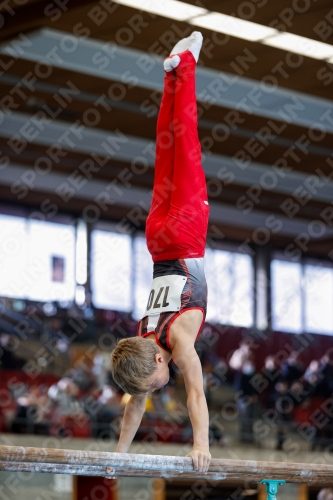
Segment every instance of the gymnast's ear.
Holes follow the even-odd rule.
[[[154,357],[155,361],[158,363],[162,363],[164,361],[163,357],[160,352],[158,353],[156,353]]]

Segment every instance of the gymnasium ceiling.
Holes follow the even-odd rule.
[[[71,0],[8,0],[0,5],[0,91],[2,112],[0,123],[0,196],[4,203],[23,205],[50,213],[50,203],[61,212],[115,221],[126,220],[139,229],[143,229],[153,181],[153,153],[157,112],[163,83],[162,62],[175,41],[197,28],[203,32],[205,43],[197,70],[197,89],[199,112],[199,133],[203,148],[203,165],[207,178],[211,203],[210,234],[238,242],[269,242],[282,248],[301,249],[324,255],[332,251],[333,231],[332,213],[333,187],[333,13],[331,0],[282,0],[278,1],[202,0],[196,4],[209,11],[226,14],[332,45],[332,58],[322,59],[296,54],[256,41],[245,40],[109,1]]]

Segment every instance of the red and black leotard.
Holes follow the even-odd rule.
[[[154,264],[154,278],[162,276],[175,275],[187,277],[187,280],[181,295],[181,306],[179,311],[175,311],[158,314],[147,315],[139,322],[137,334],[144,337],[153,333],[155,333],[157,343],[164,349],[171,352],[169,338],[169,330],[174,320],[186,310],[197,309],[201,310],[203,314],[202,324],[198,334],[199,335],[206,315],[207,303],[207,288],[203,264],[203,258],[191,258],[187,259],[183,259],[164,261],[158,262]]]

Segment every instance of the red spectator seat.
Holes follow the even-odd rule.
[[[89,420],[80,418],[79,420],[69,416],[61,418],[61,426],[65,432],[67,431],[71,436],[81,438],[87,438],[91,437],[91,429]]]

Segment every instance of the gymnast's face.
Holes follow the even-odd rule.
[[[168,365],[160,353],[155,355],[156,368],[155,372],[147,379],[150,386],[150,390],[153,392],[161,388],[168,383],[170,375]]]

